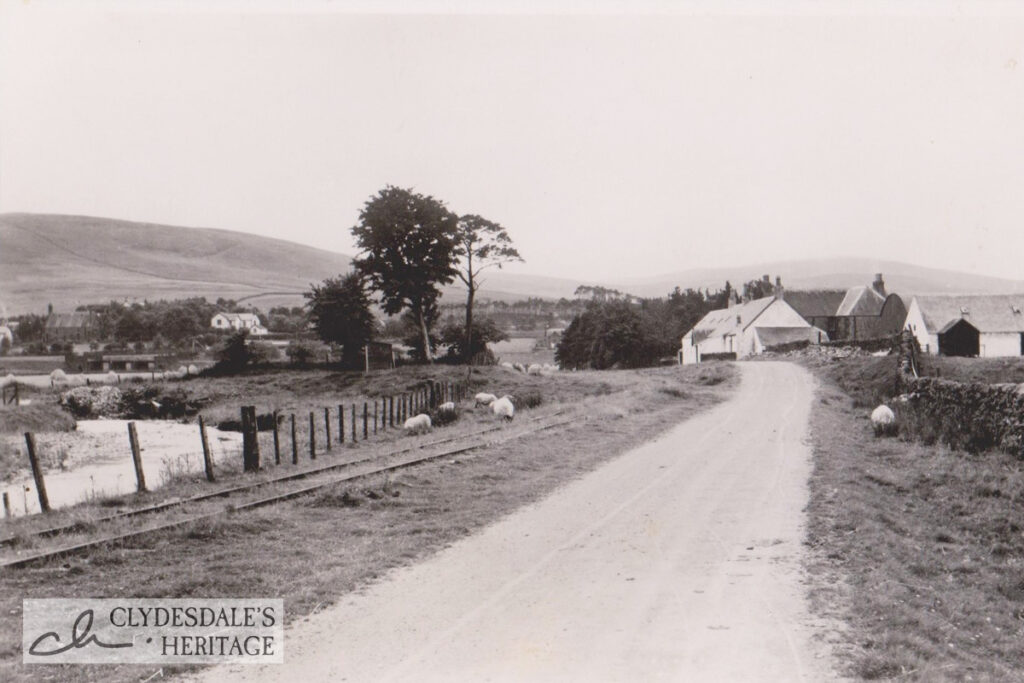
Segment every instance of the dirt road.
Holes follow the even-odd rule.
[[[806,610],[800,562],[810,457],[804,441],[814,382],[807,372],[789,363],[742,363],[742,385],[733,399],[672,429],[662,437],[624,455],[583,478],[418,565],[395,571],[378,583],[295,625],[287,634],[284,666],[222,668],[207,672],[209,680],[391,681],[424,680],[477,681],[818,681],[833,678],[824,649],[812,640],[814,629]]]

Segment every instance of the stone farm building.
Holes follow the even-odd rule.
[[[261,325],[259,318],[256,314],[250,313],[242,312],[240,313],[217,313],[211,320],[211,327],[218,330],[237,331],[244,330],[248,330],[251,335],[256,336],[262,336],[268,334],[268,330]]]
[[[913,297],[904,324],[914,334],[925,353],[955,356],[999,357],[1024,356],[1024,294],[1011,295],[926,295]]]
[[[784,300],[780,290],[773,295],[741,303],[730,302],[730,307],[709,312],[683,337],[679,360],[683,364],[693,364],[708,356],[731,358],[741,358],[754,354],[758,354],[771,347],[794,342],[807,341],[814,343],[829,339],[824,331],[811,325]]]
[[[857,341],[892,336],[900,331],[907,314],[906,307],[900,295],[887,293],[882,275],[877,273],[871,286],[856,286],[846,290],[830,290],[784,291],[784,298],[808,323],[825,331],[831,341]]]

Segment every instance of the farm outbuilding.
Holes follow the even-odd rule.
[[[846,290],[785,291],[784,297],[809,323],[826,331],[832,341],[854,341],[889,337],[899,332],[906,317],[907,309],[901,297],[896,294],[887,293],[882,275],[878,273],[871,285],[854,286]]]
[[[948,355],[990,357],[1024,356],[1024,294],[1006,295],[931,295],[915,296],[912,300],[903,326],[914,334],[925,353]]]
[[[733,303],[727,308],[708,312],[682,339],[679,359],[681,364],[693,364],[708,356],[739,358],[762,353],[772,345],[804,340],[814,343],[829,340],[824,331],[809,324],[777,293],[775,295],[741,303]]]

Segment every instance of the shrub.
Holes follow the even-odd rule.
[[[456,422],[459,418],[459,413],[457,409],[453,410],[446,410],[436,409],[430,413],[430,415],[432,426],[437,427],[444,426]]]
[[[305,341],[293,340],[288,346],[285,351],[286,356],[292,364],[301,365],[307,364],[315,358],[316,354],[316,349],[313,344]]]

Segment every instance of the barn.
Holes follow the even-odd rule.
[[[913,297],[903,325],[915,335],[923,352],[932,354],[986,357],[1024,356],[1024,294],[1008,295],[925,295]]]
[[[814,343],[829,339],[824,331],[809,324],[778,293],[774,295],[740,303],[731,302],[730,307],[709,312],[682,338],[679,360],[683,364],[694,364],[709,356],[732,358],[740,358],[761,353],[771,346],[796,341],[808,341]]]
[[[882,274],[878,273],[871,285],[854,286],[846,290],[831,290],[785,291],[784,296],[787,302],[804,317],[807,322],[826,331],[832,341],[854,341],[888,337],[898,333],[907,314],[906,306],[899,295],[886,292]]]

